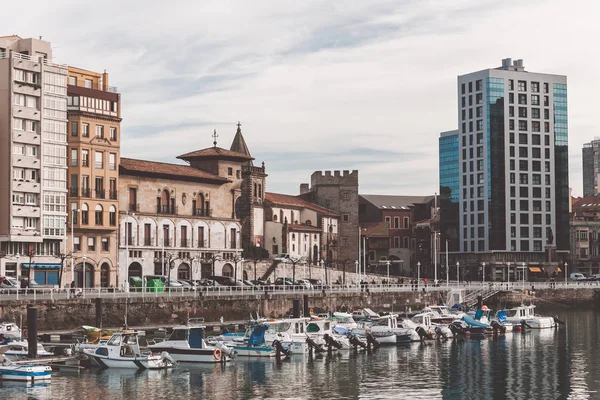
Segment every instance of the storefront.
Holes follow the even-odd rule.
[[[43,285],[58,285],[59,281],[59,276],[61,264],[49,263],[21,263],[22,275],[23,277],[27,277],[31,276],[38,284]],[[33,269],[33,272],[30,276],[29,269],[31,265]]]

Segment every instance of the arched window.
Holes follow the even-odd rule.
[[[104,225],[103,224],[103,209],[101,205],[99,203],[95,208],[95,225],[100,226]]]
[[[258,184],[258,198],[262,198],[262,185],[260,184]]]
[[[198,209],[197,211],[198,215],[203,216],[204,216],[205,202],[205,196],[201,193],[199,193],[198,196],[197,205],[198,203]]]
[[[254,186],[253,197],[256,197],[254,198],[258,197],[257,188],[257,183],[254,183]]]
[[[227,276],[232,277],[233,275],[233,266],[230,264],[228,263],[223,266],[222,273],[223,276]]]
[[[276,222],[278,218],[277,214],[273,214],[273,221],[275,221]]]
[[[284,214],[283,210],[280,210],[280,222],[282,222],[283,224],[284,220]]]
[[[291,215],[290,222],[292,225],[294,222],[294,213],[295,212],[291,211]]]
[[[168,189],[164,189],[161,194],[160,203],[161,208],[159,211],[162,213],[168,213],[169,211],[170,197],[170,193]]]
[[[109,224],[112,226],[116,226],[116,209],[112,204],[109,209]]]
[[[83,225],[87,225],[89,222],[89,209],[87,204],[85,202],[82,206],[81,211],[81,217],[82,223]]]
[[[295,234],[292,234],[292,240],[295,240]]]

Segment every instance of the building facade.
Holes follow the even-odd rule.
[[[120,96],[115,87],[109,86],[108,74],[89,71],[69,66],[67,91],[68,131],[69,228],[73,231],[68,233],[67,251],[73,254],[68,263],[69,279],[75,282],[78,287],[103,287],[116,286],[117,279],[118,186],[120,154],[120,139],[121,105]]]
[[[23,39],[15,35],[0,37],[0,159],[4,161],[0,165],[0,252],[5,256],[0,259],[0,275],[33,277],[39,284],[56,285],[63,283],[63,270],[61,266],[65,258],[65,231],[67,211],[67,67],[52,62],[52,51],[50,42],[34,39]]]
[[[600,138],[595,138],[594,140],[583,145],[582,154],[583,182],[583,196],[593,196],[600,193],[600,188],[598,180],[600,175]]]
[[[573,203],[572,212],[570,216],[570,231],[571,253],[569,258],[570,272],[581,272],[590,275],[600,274],[600,196],[592,195],[577,199]]]
[[[440,193],[439,199],[440,203],[440,233],[445,244],[447,242],[449,251],[456,252],[460,250],[460,212],[459,208],[460,202],[460,191],[459,133],[457,129],[453,131],[441,132],[439,142],[439,171]]]
[[[359,227],[358,208],[359,199],[358,192],[358,170],[350,171],[332,171],[316,171],[311,176],[311,185],[301,184],[300,197],[312,203],[334,212],[340,217],[338,231],[338,240],[330,245],[331,252],[334,246],[339,261],[337,267],[342,263],[346,263],[357,260],[358,256]]]
[[[236,214],[236,205],[242,194],[243,179],[242,168],[253,158],[248,155],[217,147],[215,142],[213,147],[188,153],[178,157],[190,165],[182,165],[122,158],[119,170],[119,256],[118,283],[121,287],[131,277],[149,275],[164,275],[179,279],[202,279],[214,274],[232,276],[240,280],[243,276],[241,236],[242,228],[240,219]],[[262,199],[264,193],[256,193]]]
[[[569,221],[567,87],[565,76],[529,72],[524,69],[522,60],[504,59],[501,67],[476,72],[458,77],[458,111],[459,209],[458,252],[472,255],[467,262],[478,262],[543,261],[546,244],[556,245],[556,249],[564,254],[569,248]]]
[[[274,193],[266,193],[265,202],[267,212],[264,229],[266,241],[270,245],[267,249],[274,256],[280,253],[288,253],[299,258],[306,260],[309,264],[316,265],[322,260],[328,260],[332,262],[337,262],[338,258],[336,242],[338,238],[339,217],[335,212],[313,204],[297,196]]]

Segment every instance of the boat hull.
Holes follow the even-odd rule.
[[[89,359],[93,366],[105,369],[109,368],[132,369],[163,369],[172,366],[170,362],[157,355],[147,356],[126,357],[112,358],[95,354],[84,350],[83,353],[88,356]]]
[[[203,363],[217,363],[229,361],[230,358],[221,353],[221,358],[216,358],[214,349],[201,349],[187,348],[151,346],[152,351],[161,352],[168,352],[173,359],[178,362]]]
[[[537,318],[534,318],[525,320],[528,326],[533,329],[542,329],[553,328],[557,325],[556,324],[553,318],[549,317],[541,317]]]
[[[238,357],[264,357],[262,358],[274,357],[276,354],[274,348],[262,346],[254,346],[252,347],[235,345],[231,344],[227,344],[227,346],[233,348],[236,352]]]
[[[14,366],[0,367],[0,380],[18,381],[25,382],[32,382],[47,381],[51,380],[51,374],[52,370],[51,367],[45,366],[32,366],[22,365],[18,366],[12,365]]]

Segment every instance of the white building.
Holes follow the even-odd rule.
[[[265,197],[265,204],[267,208],[264,231],[265,235],[265,247],[274,256],[279,253],[286,253],[298,257],[302,257],[314,264],[322,260],[336,261],[336,255],[339,217],[335,212],[311,203],[296,196],[266,192]],[[328,247],[330,253],[328,258],[327,253]]]
[[[566,76],[526,72],[522,60],[504,59],[501,67],[458,76],[458,110],[459,132],[458,136],[459,166],[459,251],[474,253],[505,252],[543,252],[547,242],[555,242],[558,250],[568,250],[569,243],[568,218],[569,205],[568,174],[567,83]]]
[[[51,43],[42,40],[21,38],[15,35],[0,37],[0,158],[5,161],[0,165],[0,239],[1,253],[6,256],[0,260],[0,274],[11,276],[29,276],[42,284],[58,284],[61,277],[61,252],[64,256],[66,216],[67,174],[67,67],[50,62],[52,56]]]

